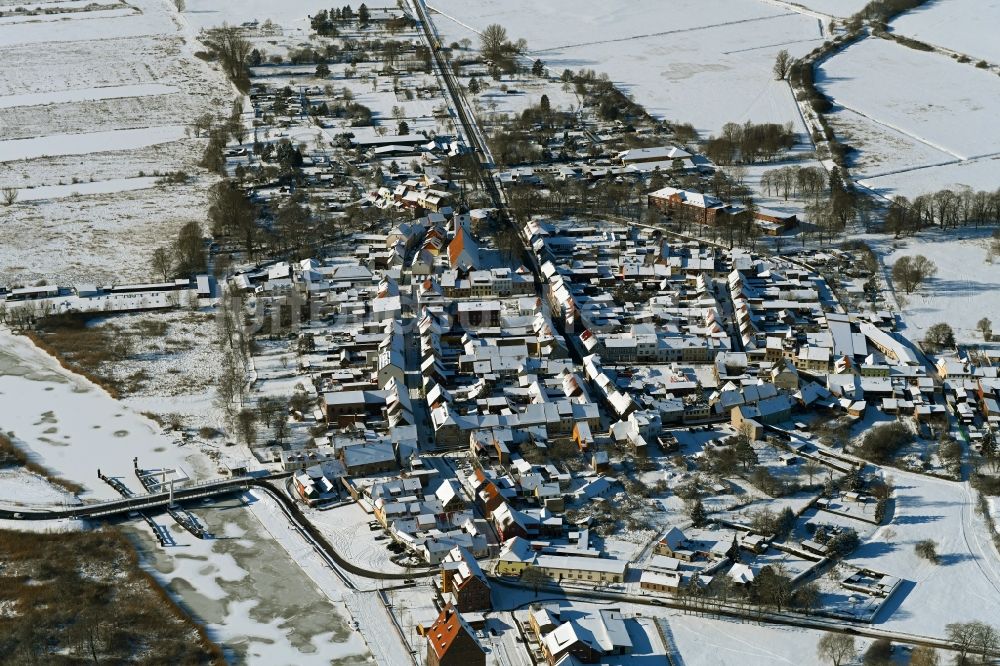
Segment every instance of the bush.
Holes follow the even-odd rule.
[[[930,539],[926,539],[918,542],[914,546],[914,550],[917,555],[918,556],[934,564],[940,564],[940,558],[937,552],[937,545],[935,541]]]
[[[932,349],[937,350],[948,348],[954,348],[956,343],[953,330],[949,324],[941,322],[933,325],[929,328],[925,336],[924,343]]]
[[[861,444],[856,447],[855,453],[876,463],[886,463],[893,458],[899,449],[913,440],[913,434],[903,423],[896,422],[873,428],[863,438]]]

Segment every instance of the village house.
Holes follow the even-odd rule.
[[[440,613],[434,623],[428,627],[418,626],[418,631],[427,641],[426,666],[486,666],[486,654],[476,638],[474,631],[452,605],[447,605]]]

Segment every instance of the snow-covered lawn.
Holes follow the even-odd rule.
[[[993,64],[1000,64],[1000,42],[996,38],[995,27],[1000,24],[1000,0],[933,0],[918,8],[907,12],[893,22],[891,26],[892,31],[965,54],[973,58],[985,59]]]
[[[916,238],[904,239],[894,242],[900,246],[894,250],[887,239],[880,242],[886,265],[890,266],[902,256],[924,255],[937,265],[937,273],[912,294],[903,295],[907,303],[902,314],[906,325],[905,335],[912,340],[921,340],[929,327],[940,322],[946,322],[952,327],[959,342],[982,342],[982,336],[975,328],[976,323],[984,316],[997,320],[1000,315],[1000,259],[990,263],[985,262],[990,231],[969,229],[945,233],[929,231]]]
[[[629,3],[627,9],[596,0],[563,0],[541,3],[519,0],[503,3],[473,3],[462,0],[434,0],[429,5],[440,13],[430,15],[446,44],[466,37],[478,44],[478,31],[495,22],[505,26],[510,37],[527,39],[530,58],[540,58],[553,73],[588,68],[605,73],[655,116],[692,123],[704,134],[716,132],[727,122],[792,122],[801,128],[801,120],[787,83],[775,81],[771,70],[776,52],[784,47],[793,55],[803,55],[823,41],[820,20],[777,4],[720,0],[711,3],[683,0],[668,3],[645,0]]]

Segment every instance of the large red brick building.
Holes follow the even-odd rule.
[[[738,218],[747,218],[750,214],[745,208],[729,205],[716,198],[706,194],[669,187],[666,187],[648,194],[648,206],[670,214],[683,213],[691,216],[693,220],[701,224],[712,226],[724,221],[723,216],[728,221]]]

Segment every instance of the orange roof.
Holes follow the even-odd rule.
[[[454,238],[453,238],[448,247],[448,254],[450,262],[453,268],[456,267],[459,258],[464,249],[465,237],[464,227],[459,226]]]
[[[453,642],[460,632],[465,630],[460,615],[449,603],[441,612],[435,622],[426,632],[427,639],[439,659],[444,657]]]

